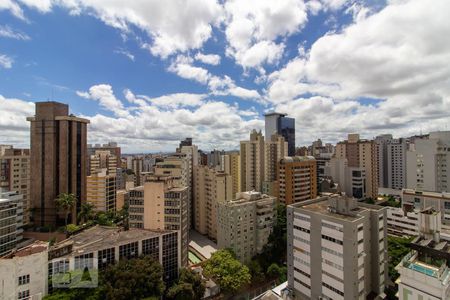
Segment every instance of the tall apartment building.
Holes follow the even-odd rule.
[[[5,192],[0,189],[0,257],[10,252],[16,248],[18,242],[22,241],[23,211],[23,196],[14,191],[10,192]]]
[[[378,196],[378,160],[375,142],[370,140],[362,140],[359,138],[359,134],[349,134],[347,140],[340,142],[336,145],[336,150],[335,157],[339,159],[347,158],[348,167],[357,169],[352,171],[360,172],[364,171],[365,176],[362,184],[364,193],[361,198],[366,197],[370,197],[374,199]]]
[[[264,179],[264,138],[261,132],[257,132],[256,130],[252,130],[249,141],[240,141],[240,166],[241,174],[240,178],[241,182],[241,191],[249,191],[253,190],[257,191],[261,191],[262,187],[262,183]]]
[[[141,174],[143,171],[143,157],[137,156],[131,158],[131,170],[133,170],[135,177],[134,176],[135,181],[135,183],[134,181],[135,186],[139,186],[143,184],[143,182],[141,182]]]
[[[96,150],[89,158],[90,174],[92,174],[96,172],[101,169],[105,169],[107,174],[109,175],[113,175],[115,176],[117,172],[117,168],[119,168],[118,162],[118,158],[113,154],[112,155],[110,151],[100,150]]]
[[[244,263],[249,262],[253,256],[262,251],[263,247],[267,244],[269,235],[272,231],[273,226],[276,219],[276,198],[271,196],[252,191],[237,193],[236,199],[218,203],[218,225],[217,232],[219,248],[232,248],[238,259]]]
[[[50,261],[46,265],[49,271],[49,275],[53,275],[61,272],[68,272],[82,268],[86,266],[90,269],[104,270],[109,266],[121,260],[136,258],[142,255],[151,256],[163,266],[163,279],[165,283],[169,285],[178,278],[178,270],[185,265],[181,264],[180,253],[180,240],[178,231],[168,230],[149,230],[134,228],[127,230],[115,227],[100,226],[96,226],[85,230],[62,241],[50,248],[48,255]]]
[[[291,292],[291,299],[331,299],[335,300],[364,299],[370,294],[375,297],[383,293],[388,274],[387,267],[386,208],[378,206],[359,203],[355,199],[335,194],[291,205],[287,207],[288,271],[288,288]]]
[[[270,137],[274,134],[278,134],[284,137],[288,144],[288,156],[295,156],[295,119],[293,118],[285,117],[288,115],[279,113],[273,112],[271,113],[265,114],[265,134],[266,138]]]
[[[129,197],[128,201],[129,207],[129,225],[133,228],[140,228],[154,230],[176,230],[180,232],[181,262],[181,266],[187,266],[188,260],[189,227],[188,202],[188,187],[178,187],[174,185],[174,179],[170,176],[155,176],[152,178],[148,178],[144,185],[134,188],[129,191]]]
[[[273,134],[270,138],[271,139],[265,142],[264,153],[264,180],[262,186],[262,192],[273,196],[277,195],[276,187],[277,173],[277,168],[280,160],[288,155],[288,144],[285,140],[283,136],[277,134]]]
[[[286,205],[307,200],[317,198],[317,180],[316,161],[314,157],[308,156],[303,157],[295,156],[293,157],[285,157],[280,160],[278,164],[278,170],[277,179],[278,183],[277,192],[278,201]]]
[[[193,139],[189,137],[187,138],[183,139],[185,140],[180,141],[179,147],[177,148],[177,152],[181,152],[182,147],[187,146],[191,146],[193,145],[192,140]]]
[[[450,177],[450,131],[445,131],[441,132],[431,132],[428,139],[415,139],[414,143],[407,152],[407,187],[411,189],[416,189],[425,191],[446,192],[450,192],[450,182],[448,181]]]
[[[105,144],[99,144],[91,145],[93,144],[88,144],[88,156],[94,155],[96,151],[107,151],[112,155],[116,157],[118,161],[120,161],[121,155],[121,149],[116,142],[109,142]]]
[[[16,191],[23,196],[23,208],[24,212],[23,219],[24,224],[28,224],[29,220],[30,198],[30,154],[29,149],[16,149],[9,145],[0,145],[0,189],[2,188],[7,191]]]
[[[220,169],[222,168],[221,163],[222,162],[221,157],[226,154],[224,150],[218,150],[214,149],[214,150],[207,154],[207,156],[208,166],[213,167],[217,167]]]
[[[384,135],[378,136],[375,138],[378,160],[378,176],[379,186],[381,187],[397,189],[401,189],[406,187],[406,154],[408,143],[407,145],[406,139],[401,138],[397,139],[393,139],[391,134]]]
[[[48,242],[36,241],[35,242],[12,253],[5,256],[0,259],[0,281],[2,284],[0,291],[0,299],[10,300],[15,299],[32,299],[30,300],[41,299],[48,294]]]
[[[213,240],[217,240],[217,208],[219,203],[232,199],[235,195],[232,190],[233,184],[232,176],[226,173],[207,166],[195,166],[194,171],[193,191],[194,193],[194,226],[197,231]]]
[[[192,186],[194,173],[194,168],[199,165],[199,155],[198,148],[196,145],[192,145],[192,142],[191,145],[186,145],[180,146],[180,148],[179,152],[185,155],[188,161],[188,169],[190,173],[189,186],[189,200],[190,206],[189,204],[190,223],[191,227],[193,227],[194,221],[194,214],[193,216],[194,209],[193,198],[194,200],[193,192],[193,188]]]
[[[414,239],[410,244],[411,252],[407,254],[395,268],[399,272],[400,276],[396,282],[398,283],[399,299],[412,300],[421,299],[445,300],[450,299],[450,271],[449,267],[450,261],[450,247],[449,242],[440,238],[441,228],[441,213],[431,208],[419,212],[419,236]]]
[[[240,193],[241,189],[240,182],[241,184],[240,178],[241,174],[240,169],[240,154],[238,153],[227,153],[229,154],[225,154],[222,158],[223,162],[223,171],[227,174],[231,175],[232,179],[232,195],[236,195],[239,191]]]
[[[30,195],[31,205],[34,209],[34,224],[40,226],[62,224],[64,217],[58,214],[55,201],[60,193],[73,193],[77,199],[76,205],[71,213],[71,222],[76,223],[76,214],[81,208],[81,203],[86,202],[87,150],[87,126],[89,120],[76,117],[70,114],[68,105],[56,102],[37,102],[35,115],[26,119],[31,122],[30,133],[31,155],[30,162],[31,176]]]
[[[110,211],[116,211],[116,196],[117,192],[116,179],[116,175],[108,174],[107,169],[97,169],[89,175],[91,176],[87,176],[87,202],[93,204],[96,211],[101,211],[105,212]]]

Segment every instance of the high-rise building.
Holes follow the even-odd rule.
[[[378,160],[378,179],[380,187],[398,189],[406,188],[406,156],[407,146],[406,139],[401,138],[397,139],[393,139],[391,133],[375,137]]]
[[[271,113],[265,114],[265,137],[268,138],[274,134],[278,134],[284,137],[288,144],[288,156],[295,156],[295,119],[293,118],[285,117],[288,115],[279,113],[273,112]]]
[[[116,211],[116,196],[117,192],[116,179],[116,175],[110,174],[107,173],[107,169],[97,169],[89,175],[91,176],[87,176],[87,202],[93,204],[96,211],[101,211],[105,212],[110,211]]]
[[[118,161],[120,161],[121,155],[121,149],[116,142],[109,142],[106,144],[102,144],[104,145],[99,144],[91,145],[93,144],[88,144],[87,148],[88,154],[88,156],[94,155],[96,151],[108,151],[108,152],[116,157]]]
[[[231,248],[234,252],[239,260],[244,263],[249,262],[254,255],[261,252],[268,241],[269,236],[272,231],[274,223],[276,219],[276,198],[271,196],[252,191],[242,192],[237,194],[235,199],[218,203],[218,225],[217,229],[218,243],[218,248]]]
[[[317,198],[317,180],[316,161],[314,157],[308,156],[303,157],[295,156],[293,157],[285,157],[280,160],[277,167],[278,171],[277,178],[278,183],[277,192],[278,201],[286,205],[307,200]]]
[[[356,199],[336,194],[290,205],[287,209],[287,236],[288,288],[291,292],[290,299],[365,299],[369,295],[376,297],[383,294],[388,275],[387,264],[386,208],[380,206],[358,203]]]
[[[10,300],[11,299],[41,299],[48,294],[48,242],[36,241],[31,244],[17,250],[5,256],[0,259],[0,281],[2,284],[0,291],[0,299]]]
[[[185,140],[180,141],[179,147],[177,148],[177,152],[181,152],[181,149],[185,146],[191,146],[193,145],[192,140],[192,138],[188,137],[184,139]]]
[[[116,175],[117,171],[117,168],[119,168],[118,162],[118,158],[113,154],[112,155],[110,151],[101,150],[97,150],[93,153],[95,154],[90,155],[89,162],[90,170],[90,174],[92,174],[98,171],[98,170],[105,169],[107,174],[110,175]]]
[[[189,189],[189,201],[190,223],[190,227],[194,227],[194,214],[193,216],[194,208],[194,203],[193,189],[192,182],[193,184],[194,168],[199,165],[199,156],[198,147],[195,145],[191,145],[189,146],[181,146],[180,152],[185,155],[188,161],[188,169],[190,173],[190,175],[189,173],[190,178],[188,183],[190,184]]]
[[[194,179],[193,184],[194,198],[194,228],[200,233],[207,236],[213,240],[217,240],[217,207],[219,203],[230,200],[236,195],[232,193],[232,176],[226,173],[207,166],[196,166],[194,169]]]
[[[413,189],[427,191],[446,192],[450,192],[450,131],[444,131],[442,132],[431,132],[428,139],[416,139],[407,152],[407,187]]]
[[[273,134],[268,141],[266,139],[264,150],[264,180],[262,186],[262,192],[269,195],[273,196],[277,196],[276,185],[278,164],[280,160],[288,155],[288,144],[285,140],[283,136],[277,134]]]
[[[359,138],[359,134],[349,134],[347,140],[340,142],[336,145],[336,150],[335,157],[339,159],[347,159],[347,164],[349,168],[356,172],[364,173],[364,177],[362,177],[362,189],[364,192],[361,198],[368,197],[376,199],[378,195],[378,159],[375,142],[370,140],[362,140]],[[359,198],[357,192],[351,194]]]
[[[264,138],[261,132],[257,132],[256,130],[252,130],[249,141],[240,141],[240,168],[241,174],[240,178],[241,182],[241,190],[245,191],[249,191],[253,190],[257,191],[261,191],[262,187],[262,183],[264,179]]]
[[[70,214],[72,222],[76,224],[76,214],[81,208],[81,203],[86,202],[87,152],[87,126],[89,120],[69,115],[69,109],[68,105],[56,102],[37,102],[35,116],[26,118],[31,124],[30,136],[31,144],[31,178],[30,193],[31,205],[34,210],[33,216],[35,225],[41,226],[62,224],[64,217],[57,212],[55,199],[62,193],[71,193],[75,195],[77,200],[73,210]]]
[[[23,196],[15,191],[10,192],[2,191],[0,188],[0,257],[10,252],[16,248],[17,243],[22,240],[23,212]]]
[[[23,196],[23,211],[24,209],[23,220],[24,224],[29,223],[30,197],[30,156],[29,149],[16,149],[9,145],[0,145],[0,189],[2,188],[7,191],[16,191]]]
[[[239,152],[233,152],[235,153],[230,153],[226,154],[222,157],[223,163],[223,171],[227,174],[231,175],[232,179],[232,195],[237,195],[235,194],[241,191],[240,183],[241,184],[240,178],[241,174],[240,169],[240,156]]]
[[[135,182],[135,186],[139,186],[143,184],[143,182],[141,182],[141,174],[143,171],[143,157],[139,156],[135,156],[137,157],[132,157],[131,162],[131,169],[133,170],[135,177],[134,176]]]
[[[220,169],[222,168],[221,164],[222,162],[221,157],[226,154],[224,150],[218,150],[214,149],[214,150],[207,154],[208,166],[213,167],[217,167]]]
[[[449,281],[450,247],[448,242],[440,238],[441,228],[441,213],[431,208],[419,212],[419,236],[414,239],[410,244],[411,251],[405,256],[395,268],[401,276],[396,282],[398,283],[399,299],[428,299],[445,300],[450,299],[450,279]]]
[[[177,230],[180,232],[181,258],[181,266],[187,266],[188,260],[189,229],[188,200],[188,187],[175,187],[174,180],[171,176],[166,176],[162,175],[147,179],[143,186],[136,187],[129,191],[129,226],[135,228],[141,228],[153,230]]]

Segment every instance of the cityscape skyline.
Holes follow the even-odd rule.
[[[402,1],[287,1],[277,4],[267,1],[246,4],[232,1],[224,3],[198,0],[186,12],[175,2],[170,9],[173,18],[153,18],[162,4],[153,1],[131,3],[123,13],[110,3],[79,1],[45,1],[34,4],[28,1],[7,1],[0,8],[1,23],[0,28],[0,128],[3,132],[0,143],[29,148],[29,128],[24,119],[32,114],[35,101],[55,100],[69,104],[73,114],[90,120],[88,142],[93,144],[113,140],[122,145],[124,153],[165,152],[175,148],[179,140],[191,135],[202,150],[236,149],[252,129],[264,130],[264,114],[273,111],[285,113],[296,120],[296,146],[308,145],[317,138],[333,143],[344,140],[348,132],[360,132],[363,138],[371,138],[384,133],[394,132],[396,138],[447,129],[449,101],[447,55],[450,45],[443,37],[450,33],[450,28],[445,16],[449,4],[445,1],[435,1],[432,6],[418,0]],[[181,26],[191,19],[199,20],[191,26]],[[420,29],[409,25],[421,23]],[[276,22],[281,16],[286,22]]]

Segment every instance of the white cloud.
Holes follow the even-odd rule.
[[[129,115],[128,111],[124,107],[121,101],[116,98],[114,94],[111,86],[107,84],[98,84],[100,85],[95,85],[90,88],[88,92],[84,92],[78,91],[76,92],[78,96],[88,99],[98,101],[101,107],[109,111],[113,112],[116,116],[121,117],[125,117]]]
[[[219,65],[220,63],[221,58],[219,55],[213,54],[204,54],[199,52],[195,55],[195,59],[202,62],[206,64],[215,65]]]
[[[10,69],[11,68],[14,61],[14,59],[4,54],[0,54],[0,68]]]
[[[169,66],[168,71],[175,73],[179,76],[183,78],[193,80],[203,84],[207,83],[210,77],[208,70],[200,67],[196,67],[192,65],[193,60],[190,58],[185,56],[179,55],[171,65]]]
[[[10,27],[6,25],[0,25],[0,37],[10,38],[20,40],[30,40],[30,37],[24,33],[20,32],[21,31],[14,30]]]
[[[50,0],[19,0],[20,2],[29,7],[37,10],[42,13],[46,13],[50,11],[51,11],[52,5],[52,1]]]
[[[303,0],[289,0],[283,1],[261,0],[253,0],[243,1],[233,0],[225,3],[224,7],[227,15],[225,31],[228,43],[227,54],[235,58],[236,62],[245,68],[258,68],[264,63],[272,64],[278,61],[283,53],[284,43],[276,43],[276,39],[280,37],[288,36],[299,31],[307,20],[306,7]]]
[[[20,19],[25,21],[26,19],[24,15],[23,11],[19,5],[15,2],[11,0],[0,0],[0,11],[5,10],[6,10],[10,11],[11,14]]]
[[[118,49],[114,50],[114,53],[119,54],[120,54],[126,57],[130,60],[134,62],[135,60],[135,56],[128,51],[123,49]]]
[[[199,94],[179,93],[171,94],[162,96],[155,98],[151,98],[151,103],[156,106],[164,108],[190,107],[194,107],[199,106],[203,104],[203,99],[207,96],[204,94]]]

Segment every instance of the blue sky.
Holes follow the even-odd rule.
[[[240,140],[246,139],[251,129],[263,129],[263,112],[273,110],[287,113],[296,119],[297,145],[305,145],[318,138],[331,142],[341,140],[350,132],[359,132],[367,138],[389,131],[397,136],[415,134],[420,131],[445,129],[447,125],[449,100],[450,57],[449,24],[444,12],[450,9],[448,1],[438,0],[429,5],[420,0],[371,1],[345,0],[222,1],[204,0],[144,1],[92,0],[0,0],[0,131],[0,143],[12,143],[25,148],[28,144],[28,125],[24,118],[33,113],[33,102],[51,100],[69,103],[72,112],[90,119],[88,142],[99,143],[115,140],[121,144],[125,152],[173,151],[178,141],[189,135],[205,150],[216,148],[237,149]]]

